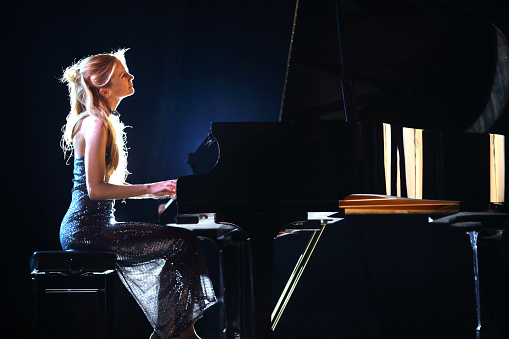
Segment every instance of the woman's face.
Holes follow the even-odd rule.
[[[109,83],[110,83],[109,87],[105,88],[107,91],[106,99],[110,101],[119,101],[124,98],[133,94],[134,92],[133,82],[134,76],[129,73],[125,68],[121,62],[117,62]]]

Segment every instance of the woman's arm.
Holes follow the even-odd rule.
[[[106,167],[105,160],[105,156],[109,133],[107,128],[101,120],[92,117],[84,119],[81,129],[85,142],[85,161],[86,181],[89,198],[93,200],[122,199],[137,197],[149,197],[154,198],[175,195],[176,185],[176,180],[171,180],[148,184],[138,185],[118,185],[105,182],[105,173]]]
[[[130,198],[135,199],[141,199],[148,198],[159,199],[164,198],[170,196],[175,196],[176,194],[176,188],[177,180],[175,179],[173,180],[168,180],[166,181],[149,184],[146,185],[163,185],[163,184],[169,187],[169,189],[174,193],[170,194],[145,194],[137,196],[130,197]],[[127,183],[122,184],[128,186],[137,186],[132,184]]]

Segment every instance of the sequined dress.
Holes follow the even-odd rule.
[[[122,281],[141,307],[160,339],[172,338],[197,321],[202,315],[204,310],[215,303],[216,299],[196,237],[190,231],[176,227],[134,222],[116,222],[114,216],[114,200],[91,200],[88,196],[85,177],[84,157],[74,159],[74,173],[71,204],[62,222],[60,230],[60,241],[63,249],[113,251],[117,256],[117,271]]]

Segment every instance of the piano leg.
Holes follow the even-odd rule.
[[[221,250],[221,275],[223,280],[224,292],[224,300],[226,315],[225,339],[237,339],[246,337],[246,333],[252,333],[252,329],[248,320],[250,313],[250,305],[244,305],[245,301],[250,299],[245,296],[251,294],[250,287],[252,287],[245,282],[249,281],[249,270],[245,268],[249,266],[249,256],[247,250],[248,247],[247,240],[243,241],[235,241],[223,246]]]
[[[242,336],[242,338],[267,339],[273,338],[273,334],[271,322],[271,316],[273,304],[272,299],[273,264],[274,246],[274,240],[280,230],[290,223],[307,220],[307,212],[301,213],[259,213],[243,214],[217,213],[215,216],[215,222],[233,224],[244,230],[251,230],[249,236],[249,245],[251,268],[250,282],[252,287],[252,295],[247,295],[243,294],[245,298],[249,299],[241,303],[244,307],[240,310],[243,314],[250,313],[251,305],[253,310],[253,316],[246,320]],[[255,231],[260,224],[265,224],[263,228],[258,229],[273,230],[273,235]],[[245,285],[244,281],[241,285]]]
[[[270,238],[251,238],[250,242],[252,257],[252,275],[253,297],[253,302],[255,311],[254,318],[254,327],[253,338],[273,338],[273,332],[271,326],[272,297],[273,264],[274,244],[274,240]]]
[[[476,339],[481,339],[481,323],[480,300],[480,287],[479,283],[478,260],[478,256],[477,243],[479,232],[480,231],[474,230],[472,231],[468,231],[467,233],[470,239],[470,243],[472,248],[473,258],[474,277],[475,291],[476,316],[477,322],[476,331]]]
[[[509,226],[509,214],[505,213],[483,212],[460,212],[432,221],[437,224],[445,224],[457,229],[463,229],[469,237],[473,255],[473,263],[475,295],[476,315],[477,325],[476,323],[475,335],[476,339],[487,337],[489,335],[486,331],[486,336],[484,335],[481,324],[481,307],[478,262],[478,252],[477,243],[479,232],[482,230],[490,230],[505,231]]]

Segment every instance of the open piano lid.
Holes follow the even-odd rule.
[[[467,12],[433,1],[384,0],[348,1],[325,0],[319,1],[297,0],[298,12],[295,21],[280,115],[280,121],[322,121],[345,120],[345,106],[352,118],[348,121],[376,121],[417,128],[507,134],[507,102],[509,90],[509,50],[506,39],[496,27],[487,21]],[[343,100],[342,79],[347,91],[351,83],[352,93]]]
[[[343,73],[337,31],[334,0],[326,0],[312,3],[300,0],[291,50],[280,123],[213,123],[210,136],[200,148],[206,151],[205,156],[198,151],[189,159],[195,176],[179,178],[179,213],[216,212],[226,209],[238,210],[239,204],[250,205],[250,209],[279,208],[283,205],[311,212],[318,201],[340,201],[351,194],[373,194],[415,199],[454,201],[473,203],[501,203],[507,201],[505,185],[507,137],[496,138],[484,133],[464,133],[477,128],[476,132],[494,131],[504,117],[508,83],[508,50],[506,41],[493,25],[472,15],[430,1],[398,2],[380,5],[373,1],[344,8],[344,2],[340,2],[343,43],[343,59],[348,61]],[[344,105],[341,90],[341,74],[345,85],[352,79],[354,91],[351,97],[357,103]],[[344,106],[357,111],[359,124],[344,123]],[[309,202],[312,207],[300,208]],[[387,127],[380,122],[392,123]]]

